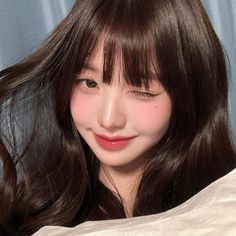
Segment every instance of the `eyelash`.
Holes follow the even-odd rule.
[[[78,85],[82,83],[82,82],[86,82],[84,83],[89,82],[94,82],[97,86],[97,84],[94,80],[90,79],[84,79],[80,78],[82,79],[77,79],[75,80],[75,84]],[[92,88],[94,88],[96,87],[92,87]],[[90,88],[91,88],[91,87],[87,87]]]
[[[148,93],[148,92],[133,91],[132,92],[134,95],[135,93],[135,96],[147,98],[155,97],[157,94]]]
[[[155,94],[147,92],[135,91],[131,91],[131,93],[138,97],[145,98],[151,98],[156,96],[158,94]],[[80,78],[82,79],[77,79],[75,80],[75,84],[79,84],[78,85],[83,82],[85,82],[85,83],[89,81],[92,82],[96,83],[97,84],[94,80],[90,79],[84,79]],[[86,87],[89,89],[93,89],[97,87],[95,87]]]

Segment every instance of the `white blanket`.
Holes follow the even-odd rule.
[[[126,219],[95,221],[89,221],[72,228],[61,227],[57,226],[46,226],[42,228],[32,236],[74,236],[78,235],[95,236],[163,236],[200,236],[204,235],[215,236],[236,236],[236,169],[230,172],[230,173],[219,179],[207,187],[187,201],[179,206],[163,213],[153,215],[137,217]]]

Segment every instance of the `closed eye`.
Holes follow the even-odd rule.
[[[138,91],[134,91],[130,92],[132,93],[136,96],[138,97],[149,98],[154,97],[158,95],[157,93],[144,92]]]

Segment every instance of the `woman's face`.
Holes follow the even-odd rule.
[[[157,81],[150,84],[149,89],[129,86],[125,84],[119,62],[115,63],[113,74],[112,83],[109,85],[102,83],[103,59],[103,44],[99,42],[90,59],[82,71],[77,76],[70,102],[70,108],[73,120],[80,134],[90,147],[103,165],[110,167],[119,167],[132,166],[137,167],[137,163],[141,163],[139,156],[148,149],[155,143],[159,141],[166,131],[168,127],[171,114],[171,103],[170,98],[162,86]]]

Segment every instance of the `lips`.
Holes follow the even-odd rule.
[[[98,144],[104,149],[113,151],[118,150],[120,150],[126,147],[131,141],[131,140],[135,138],[137,136],[127,137],[118,136],[112,137],[108,137],[103,135],[99,135],[95,134],[95,138]]]

